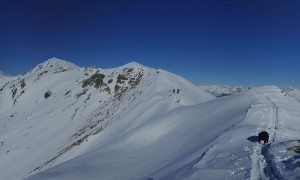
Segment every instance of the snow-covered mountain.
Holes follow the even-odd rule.
[[[133,62],[117,68],[109,69],[99,69],[92,67],[81,68],[71,63],[56,58],[52,58],[38,65],[29,72],[6,84],[1,88],[0,95],[0,142],[3,142],[0,149],[0,169],[5,169],[0,179],[19,179],[43,170],[72,158],[79,152],[81,148],[91,136],[98,134],[112,124],[119,121],[123,123],[123,117],[127,114],[135,114],[137,119],[141,118],[146,110],[155,113],[160,106],[155,105],[164,102],[169,102],[163,108],[169,108],[168,104],[173,104],[177,106],[197,104],[214,98],[205,92],[199,91],[197,87],[180,77],[165,71],[148,68],[140,64]],[[173,94],[173,89],[180,89],[180,93]],[[13,162],[13,167],[7,168]],[[21,162],[16,163],[16,159]]]
[[[251,88],[252,87],[240,86],[227,86],[209,85],[200,85],[199,88],[217,97],[220,97],[232,95],[238,93],[244,92],[250,90]]]
[[[300,114],[300,103],[275,86],[262,87],[221,98],[216,98],[182,78],[166,71],[149,68],[135,62],[111,69],[99,69],[92,67],[83,68],[57,59],[49,59],[24,75],[12,80],[0,89],[0,179],[165,179],[296,179],[300,177],[298,139],[299,141],[300,123],[298,118]],[[269,131],[270,144],[263,146],[257,142],[257,134],[263,130]]]

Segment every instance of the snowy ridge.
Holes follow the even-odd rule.
[[[299,160],[299,152],[293,150],[298,144],[300,128],[299,118],[300,114],[300,103],[276,86],[272,86],[256,88],[221,98],[217,98],[182,78],[167,71],[149,68],[135,62],[111,69],[100,69],[93,67],[81,68],[59,60],[53,60],[41,64],[24,75],[10,81],[0,90],[0,103],[7,106],[0,106],[0,166],[1,172],[0,179],[118,179],[296,179],[300,177]],[[264,146],[257,143],[257,134],[263,130],[269,131],[270,144]]]
[[[187,106],[172,105],[169,101],[165,101],[159,98],[150,103],[154,108],[147,114],[126,113],[118,123],[112,124],[107,130],[91,139],[91,143],[81,150],[81,154],[77,158],[67,161],[34,176],[28,179],[72,179],[80,176],[89,179],[133,179],[236,179],[282,179],[286,177],[294,179],[299,178],[299,168],[284,168],[287,163],[292,167],[297,165],[297,153],[282,150],[288,143],[287,139],[296,139],[299,128],[291,129],[291,124],[295,124],[294,118],[298,115],[286,118],[290,111],[300,107],[299,103],[288,97],[277,87],[265,87],[254,89],[248,92],[236,95]],[[267,130],[270,134],[270,140],[271,144],[264,146],[256,142],[255,136],[262,130]],[[141,101],[139,106],[141,111],[146,102]],[[287,162],[285,156],[289,157]],[[166,109],[162,113],[161,109]],[[159,114],[153,112],[161,112]]]

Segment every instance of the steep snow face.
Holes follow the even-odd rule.
[[[176,95],[166,96],[162,92],[149,99],[136,102],[134,106],[139,108],[132,108],[119,119],[101,133],[90,137],[86,143],[81,146],[79,151],[70,153],[68,157],[74,157],[45,171],[30,177],[27,179],[283,179],[287,178],[298,179],[300,175],[298,163],[299,154],[290,148],[298,142],[293,140],[299,139],[300,125],[297,120],[300,114],[300,104],[292,98],[284,94],[281,89],[273,86],[269,87],[255,88],[249,91],[235,95],[187,106],[174,103],[174,99]],[[268,131],[270,136],[270,144],[263,146],[257,142],[257,134],[263,130]],[[147,93],[142,96],[147,98]]]
[[[21,179],[82,155],[88,150],[93,138],[110,130],[105,129],[118,124],[128,126],[127,130],[135,129],[152,118],[149,114],[162,113],[173,107],[180,107],[185,105],[198,104],[215,98],[207,93],[202,91],[187,81],[175,75],[165,71],[148,68],[135,62],[127,64],[118,68],[108,69],[99,69],[91,67],[81,68],[64,61],[56,59],[51,59],[38,65],[31,71],[7,83],[0,91],[0,164],[1,173],[0,179]],[[127,124],[123,117],[133,117],[137,121]],[[179,93],[173,94],[174,88],[181,89]],[[114,134],[114,138],[118,138],[120,134]]]

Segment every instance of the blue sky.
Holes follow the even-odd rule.
[[[22,1],[14,0],[1,0],[0,11],[0,70],[13,75],[21,74],[28,71],[36,65],[52,57],[56,57],[67,60],[81,66],[95,65],[96,67],[107,68],[115,67],[133,61],[155,68],[162,68],[182,76],[196,84],[245,85],[259,86],[263,85],[300,86],[300,1],[292,0],[187,0],[182,1],[146,0],[88,0],[84,1],[74,0],[26,0]]]

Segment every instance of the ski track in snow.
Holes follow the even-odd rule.
[[[275,158],[270,151],[271,144],[268,144],[263,146],[260,144],[258,144],[253,147],[252,162],[252,167],[250,177],[251,180],[262,179],[284,179],[283,177],[277,169],[275,161]],[[276,131],[278,127],[278,109],[279,107],[272,101],[268,95],[263,95],[266,100],[271,104],[272,108],[272,119],[269,120],[267,128],[266,128],[269,134],[269,143],[274,142],[276,137]],[[263,130],[263,126],[264,122],[262,122],[261,127],[257,129],[257,135],[262,128]],[[259,91],[255,93],[259,94]]]

